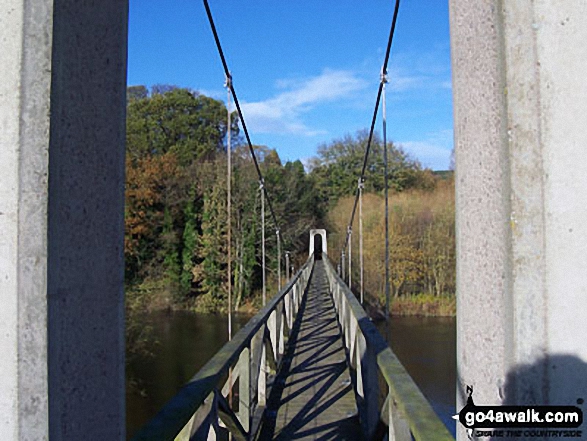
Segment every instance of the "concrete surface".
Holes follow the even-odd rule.
[[[124,164],[127,10],[128,2],[111,0],[101,2],[52,0],[26,1],[7,0],[0,10],[0,216],[0,339],[0,440],[124,440],[124,319],[123,266]]]
[[[583,25],[587,7],[585,2],[450,0],[450,9],[455,129],[457,206],[457,348],[459,385],[457,412],[465,403],[464,385],[473,385],[475,404],[574,404],[587,389],[587,346],[582,336],[587,333],[587,269],[587,176],[585,164],[587,133],[587,89],[583,83],[587,66],[587,30]],[[459,428],[458,439],[466,439],[466,434]]]
[[[47,186],[51,44],[52,11],[52,1],[27,2],[8,0],[0,9],[0,134],[0,384],[0,440],[46,440],[48,427],[46,302],[47,228]]]

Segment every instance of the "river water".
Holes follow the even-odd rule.
[[[129,439],[210,359],[227,340],[227,321],[225,316],[183,312],[163,313],[151,313],[147,320],[153,329],[153,337],[157,342],[149,345],[153,356],[136,358],[127,366],[127,378],[138,382],[138,386],[130,387],[127,391],[127,435]],[[455,434],[455,421],[450,418],[455,412],[456,350],[455,320],[443,318],[394,317],[386,328],[385,322],[377,324],[380,332],[387,335],[393,350],[450,431]],[[233,321],[234,334],[249,320],[249,316],[237,316]]]

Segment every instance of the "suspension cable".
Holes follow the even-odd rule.
[[[260,184],[261,200],[261,223],[262,245],[262,303],[264,307],[266,304],[266,263],[265,240],[265,197],[264,184],[262,180]]]
[[[231,145],[231,122],[230,99],[230,92],[231,78],[229,74],[226,78],[225,86],[227,89],[227,245],[228,297],[228,337],[230,341],[232,338],[232,260],[231,250],[232,246],[231,239],[232,228],[231,215],[231,190],[232,184],[231,180],[232,170],[231,156],[232,158]]]
[[[358,183],[359,199],[359,244],[360,252],[359,250],[360,258],[360,297],[361,305],[365,304],[364,303],[364,266],[363,243],[363,192],[364,184],[360,178]]]
[[[378,112],[384,85],[382,78],[379,85],[375,106],[372,118],[368,140],[367,146],[365,152],[360,178],[361,182],[365,182],[365,173],[367,166],[372,141]],[[394,10],[385,56],[381,72],[383,73],[387,79],[387,70],[397,19],[400,0],[396,0]],[[358,204],[360,190],[357,187],[353,208],[348,226],[352,226]],[[346,249],[349,234],[347,229],[347,236],[343,243],[341,255]]]
[[[278,288],[278,292],[281,291],[282,282],[281,279],[281,246],[280,231],[278,230],[276,231],[277,245],[277,268]]]
[[[227,89],[227,250],[228,294],[228,340],[232,341],[232,261],[231,250],[232,246],[231,233],[232,228],[231,215],[231,182],[232,168],[231,159],[232,155],[231,148],[231,127],[230,94],[229,88],[231,83],[231,78],[229,74],[226,78],[225,86]],[[230,407],[233,403],[233,399],[232,388],[230,388],[228,398]],[[232,384],[232,366],[229,369],[229,384]],[[232,440],[232,434],[229,438]]]
[[[384,170],[384,186],[385,208],[385,277],[386,319],[389,319],[390,311],[390,277],[389,254],[389,212],[388,189],[388,159],[386,135],[387,131],[386,118],[386,88],[387,78],[386,74],[382,72],[381,82],[383,85],[382,124],[383,136],[383,148]]]
[[[233,83],[226,59],[224,54],[208,2],[208,0],[203,0],[209,22],[223,67],[227,79],[227,87],[232,95],[235,105],[245,136],[251,157],[252,157],[259,180],[262,197],[262,231],[263,253],[262,259],[263,275],[263,306],[266,302],[266,277],[265,246],[265,212],[264,205],[266,200],[275,228],[277,239],[277,247],[278,251],[277,262],[277,268],[278,288],[281,289],[281,263],[282,259],[281,252],[281,237],[279,225],[265,183],[250,137]]]
[[[247,142],[248,147],[256,169],[260,182],[264,181],[259,165],[248,131],[233,83],[231,80],[229,88],[232,94],[237,111]],[[218,51],[226,76],[230,76],[229,70],[219,38],[216,28],[208,2],[208,0],[203,0],[208,18]],[[279,230],[277,219],[268,193],[266,188],[263,184],[263,191],[267,199],[267,202],[276,230]]]
[[[350,225],[347,232],[348,236],[348,248],[349,246],[348,253],[348,285],[352,290],[352,228]]]
[[[373,112],[373,117],[371,120],[371,128],[369,131],[369,138],[367,142],[367,146],[363,160],[363,165],[360,178],[361,182],[365,182],[365,172],[369,158],[369,153],[371,149],[371,143],[373,140],[373,134],[375,130],[375,123],[377,120],[377,114],[379,111],[379,104],[381,100],[381,96],[383,91],[383,82],[379,81],[379,89],[377,92],[377,98],[375,101],[375,109]],[[391,52],[391,45],[393,41],[393,36],[395,32],[395,25],[397,21],[397,16],[399,9],[399,0],[396,0],[391,23],[391,28],[389,32],[389,37],[387,41],[387,48],[385,52],[385,56],[382,69],[383,74],[387,76],[387,66],[389,62],[389,56]],[[359,188],[355,193],[355,201],[349,223],[352,227],[359,198]],[[346,250],[346,245],[348,241],[348,230],[347,232],[347,236],[344,240],[342,250]]]

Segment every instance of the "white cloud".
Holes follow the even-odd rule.
[[[321,75],[305,80],[278,80],[276,86],[284,91],[267,100],[255,102],[245,102],[242,106],[246,123],[251,130],[259,133],[290,134],[313,136],[326,133],[323,131],[315,130],[307,126],[303,121],[303,115],[321,104],[345,100],[351,98],[355,92],[362,90],[366,87],[366,82],[351,72],[347,71],[325,69]]]
[[[226,101],[227,95],[227,93],[225,89],[224,90],[220,89],[195,89],[196,91],[202,95],[219,100]]]
[[[388,73],[387,75],[389,83],[389,87],[392,92],[402,92],[421,87],[425,84],[427,77],[420,75],[412,75],[406,74],[400,69],[396,68],[388,69]]]
[[[390,85],[393,91],[400,91],[419,89],[449,89],[452,87],[450,79],[450,65],[447,48],[441,45],[437,46],[428,51],[422,52],[408,51],[394,54],[390,61],[389,74]]]
[[[428,167],[434,170],[445,170],[449,168],[451,151],[453,146],[453,131],[449,129],[429,134],[424,140],[398,142],[399,145],[414,158],[418,159],[424,167]]]

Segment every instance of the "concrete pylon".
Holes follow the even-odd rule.
[[[86,1],[38,0],[32,1],[6,0],[0,8],[0,418],[0,439],[9,441],[24,440],[124,440],[124,299],[123,295],[124,165],[127,2],[123,0]]]
[[[587,383],[587,179],[587,89],[584,82],[587,69],[587,29],[585,22],[587,3],[579,0],[556,2],[545,0],[488,1],[450,0],[450,15],[455,127],[457,214],[457,355],[458,376],[457,412],[466,404],[465,385],[473,386],[475,404],[576,405],[578,399],[586,399]],[[466,433],[459,426],[458,439],[467,439]]]

